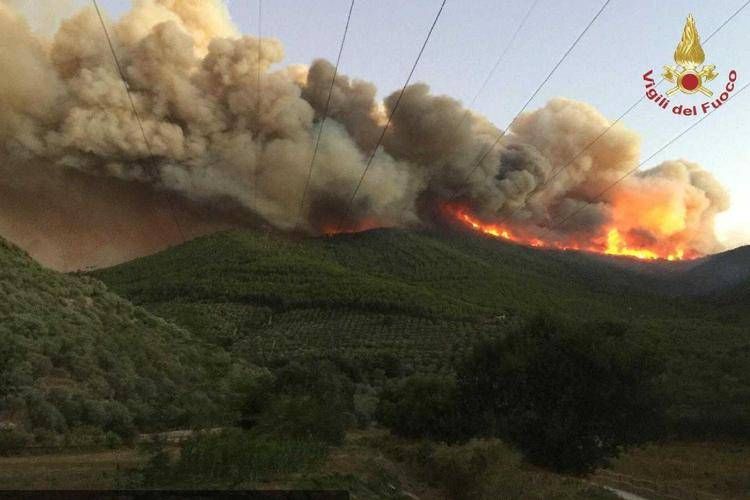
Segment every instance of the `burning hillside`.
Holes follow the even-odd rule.
[[[144,141],[94,9],[87,8],[65,21],[50,40],[35,35],[21,16],[0,0],[0,60],[8,77],[0,81],[0,231],[45,263],[63,269],[110,264],[153,251],[181,238],[165,214],[173,209],[188,238],[226,226],[269,224],[281,230],[298,230],[311,234],[391,226],[426,227],[450,218],[487,233],[535,246],[577,249],[643,258],[689,258],[719,250],[713,229],[714,215],[728,208],[728,195],[707,170],[686,160],[668,161],[635,174],[559,227],[555,224],[591,201],[602,189],[636,165],[641,154],[638,135],[619,124],[586,149],[611,123],[589,104],[558,98],[520,117],[495,148],[485,154],[501,132],[492,122],[466,108],[450,97],[432,94],[424,82],[408,86],[344,225],[340,224],[358,180],[399,93],[395,92],[380,103],[374,85],[342,75],[337,76],[305,204],[300,203],[333,75],[333,65],[318,59],[308,67],[277,67],[285,55],[280,40],[240,36],[220,1],[176,0],[140,0],[120,21],[107,20],[121,66],[150,144]],[[163,200],[165,191],[174,196],[174,203]]]
[[[494,237],[533,247],[583,251],[610,255],[631,257],[643,260],[652,260],[663,259],[671,261],[695,258],[700,254],[692,253],[686,255],[684,250],[678,246],[673,248],[653,246],[649,247],[648,242],[639,241],[629,235],[624,236],[617,227],[602,228],[603,234],[594,237],[582,242],[576,242],[572,237],[568,242],[560,241],[548,241],[526,234],[523,229],[517,230],[505,224],[483,222],[471,214],[468,210],[457,205],[446,204],[443,209],[447,217],[475,231]]]

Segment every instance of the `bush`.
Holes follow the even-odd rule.
[[[660,429],[661,413],[655,381],[659,370],[656,361],[639,348],[622,337],[603,334],[595,328],[573,328],[548,317],[538,317],[522,328],[503,337],[481,343],[459,368],[457,377],[461,409],[471,429],[478,434],[488,432],[511,442],[533,463],[564,472],[585,473],[607,463],[627,446],[643,442],[656,436]]]
[[[575,478],[547,472],[523,463],[520,454],[498,439],[474,439],[462,444],[434,444],[430,441],[412,442],[391,438],[378,439],[376,446],[398,461],[405,462],[431,485],[445,489],[448,498],[457,498],[469,500],[487,500],[501,498],[505,500],[529,500],[533,499],[556,500],[591,499],[614,500],[617,496],[603,489]]]
[[[334,364],[323,360],[308,360],[306,361],[289,363],[276,370],[273,377],[260,377],[253,386],[249,387],[242,410],[241,425],[247,429],[256,429],[258,433],[303,439],[310,439],[337,446],[343,443],[346,428],[354,422],[353,383]]]
[[[325,455],[325,446],[313,440],[283,440],[257,436],[245,431],[231,429],[215,434],[204,434],[190,440],[184,446],[177,466],[183,473],[201,475],[216,478],[259,479],[268,475],[295,472],[315,463]]]
[[[351,413],[347,413],[340,402],[326,398],[316,394],[308,395],[285,395],[275,398],[261,418],[259,432],[298,439],[306,439],[315,440],[332,445],[341,445],[344,441],[346,428],[351,424],[353,417]]]
[[[371,423],[374,417],[379,401],[377,395],[372,387],[368,386],[360,386],[354,396],[354,415],[358,428],[363,429],[367,428]]]
[[[7,456],[19,453],[34,440],[32,436],[22,431],[14,429],[9,429],[7,430],[0,430],[0,456]]]
[[[124,439],[129,440],[133,439],[136,434],[136,429],[130,412],[127,407],[120,403],[115,401],[109,401],[104,405],[106,413],[105,422],[103,427],[105,431],[116,433]]]
[[[123,442],[122,438],[117,434],[109,430],[103,437],[103,441],[106,447],[110,449],[114,449],[118,448],[122,446]]]
[[[490,470],[500,468],[503,460],[512,455],[503,443],[493,440],[473,440],[461,446],[442,446],[437,448],[429,458],[431,481],[442,483],[452,498],[480,498],[481,487],[486,480],[484,478]]]
[[[376,412],[376,419],[391,430],[394,434],[411,438],[428,438],[453,442],[459,435],[459,422],[456,406],[456,387],[453,379],[429,375],[416,375],[388,386],[382,391]]]
[[[90,447],[100,445],[105,441],[105,433],[98,427],[86,425],[77,427],[71,429],[65,434],[64,441],[65,446],[76,447]]]
[[[222,485],[232,485],[240,483],[267,480],[281,474],[299,472],[319,464],[326,455],[326,446],[320,442],[309,440],[280,439],[232,428],[217,432],[201,433],[194,436],[185,443],[176,462],[172,462],[167,452],[161,447],[155,447],[146,467],[136,475],[144,482],[140,486],[157,487],[181,485],[189,486]]]

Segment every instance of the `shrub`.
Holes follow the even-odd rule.
[[[30,444],[33,438],[32,436],[22,431],[14,429],[10,429],[6,430],[0,430],[0,456],[6,456],[16,454],[22,451],[27,446]]]
[[[153,447],[151,457],[146,465],[136,476],[141,478],[143,484],[135,486],[158,487],[180,485],[192,486],[219,485],[231,485],[243,482],[267,480],[277,475],[303,471],[320,463],[326,454],[326,445],[313,440],[282,439],[266,436],[260,436],[255,433],[239,429],[231,428],[217,432],[201,433],[192,437],[185,443],[177,460],[173,463],[163,447]]]
[[[502,466],[502,461],[512,456],[506,446],[495,440],[473,440],[461,446],[443,446],[436,448],[428,459],[431,481],[442,483],[452,498],[478,498],[487,473]]]
[[[361,429],[367,428],[372,421],[376,411],[379,400],[373,389],[368,386],[362,386],[354,395],[354,415],[357,426]]]
[[[135,488],[143,486],[166,486],[171,482],[170,479],[173,474],[171,457],[166,448],[166,441],[162,436],[157,436],[149,440],[139,443],[140,452],[145,452],[149,457],[145,466],[139,469],[126,472],[119,480],[124,488]]]
[[[110,449],[115,449],[122,446],[123,442],[122,438],[117,434],[111,431],[109,431],[104,435],[103,440],[106,447]]]
[[[538,317],[522,328],[505,336],[480,343],[459,368],[457,376],[461,410],[474,433],[490,432],[514,444],[533,463],[565,472],[584,473],[607,463],[609,459],[618,455],[624,447],[643,442],[658,435],[661,412],[655,381],[660,368],[655,359],[620,335],[614,336],[603,334],[595,328],[573,328],[548,317]]]
[[[439,440],[454,441],[459,435],[459,421],[456,405],[456,388],[454,379],[429,375],[416,375],[388,386],[382,391],[376,412],[376,419],[391,430],[394,434],[411,438],[430,438]]]
[[[258,378],[252,386],[247,387],[247,394],[242,409],[241,425],[247,429],[255,429],[261,433],[292,437],[298,439],[311,439],[337,446],[343,442],[346,428],[354,421],[353,382],[332,363],[324,360],[305,360],[300,362],[287,363],[276,370],[273,377],[266,376]]]
[[[66,446],[77,447],[83,447],[101,445],[105,439],[105,433],[98,427],[86,425],[70,429],[65,435],[64,443]]]
[[[116,433],[124,439],[129,440],[135,437],[136,429],[130,412],[127,407],[120,403],[115,401],[107,401],[104,406],[106,412],[105,422],[103,427],[105,431]]]
[[[470,500],[485,500],[501,498],[505,500],[558,500],[589,499],[614,500],[616,495],[579,479],[548,472],[523,463],[521,455],[499,439],[473,439],[463,444],[435,444],[429,441],[414,442],[385,437],[378,439],[375,445],[385,453],[397,460],[406,463],[430,484],[445,489],[448,498],[456,498]]]
[[[275,399],[261,417],[259,429],[263,433],[299,439],[306,439],[319,441],[332,445],[343,445],[346,430],[353,418],[352,414],[347,412],[343,404],[334,398],[315,394],[308,395],[283,395]]]

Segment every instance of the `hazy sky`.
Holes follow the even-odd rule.
[[[582,100],[594,105],[606,116],[614,120],[643,93],[642,74],[652,67],[658,75],[665,64],[674,64],[672,57],[687,15],[692,12],[703,40],[747,0],[686,1],[612,0],[606,9],[528,109],[540,106],[551,97],[561,96]],[[444,93],[469,103],[532,2],[491,0],[449,0],[412,81],[426,81],[436,93]],[[603,0],[540,0],[488,87],[475,103],[475,109],[504,128],[602,4]],[[383,97],[402,86],[441,0],[357,0],[339,71],[376,83]],[[715,174],[732,194],[732,209],[717,218],[719,237],[731,246],[750,242],[750,90],[729,101],[690,132],[648,163],[649,167],[669,158],[685,158],[699,163]],[[286,63],[307,63],[318,57],[335,60],[350,0],[263,0],[262,5],[262,35],[278,37],[286,46]],[[750,5],[705,45],[706,64],[715,64],[719,75],[709,86],[718,96],[731,68],[738,72],[738,87],[750,80]],[[622,121],[642,135],[642,159],[647,157],[698,118],[676,116],[645,100]],[[242,33],[258,34],[258,0],[231,0],[227,2],[234,21]],[[130,7],[128,0],[99,0],[111,18],[119,16]],[[700,94],[675,96],[671,103],[700,104],[709,99]],[[61,16],[72,8],[89,3],[85,0],[56,1]],[[56,19],[36,20],[50,29]]]

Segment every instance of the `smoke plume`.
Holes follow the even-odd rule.
[[[45,264],[61,269],[106,265],[154,251],[179,240],[227,227],[271,225],[279,229],[319,234],[335,230],[399,92],[379,103],[374,85],[340,74],[336,79],[309,189],[300,211],[300,202],[333,75],[333,65],[318,59],[308,67],[278,67],[284,57],[283,45],[277,39],[240,36],[219,0],[139,0],[124,18],[108,23],[120,64],[148,141],[144,139],[94,9],[87,7],[64,21],[50,39],[33,32],[8,0],[0,0],[0,64],[6,74],[0,81],[0,235],[17,242]],[[639,136],[619,124],[552,180],[552,175],[607,128],[610,122],[588,104],[560,98],[522,116],[490,154],[484,154],[502,130],[454,99],[432,94],[425,83],[408,86],[342,230],[387,226],[427,227],[454,218],[457,209],[483,224],[501,220],[521,241],[541,241],[561,247],[604,249],[614,228],[621,246],[646,248],[660,256],[705,254],[719,249],[713,230],[714,215],[728,207],[727,193],[706,170],[686,160],[668,161],[626,179],[563,225],[555,225],[639,162]],[[466,178],[480,156],[482,160],[474,174]]]

